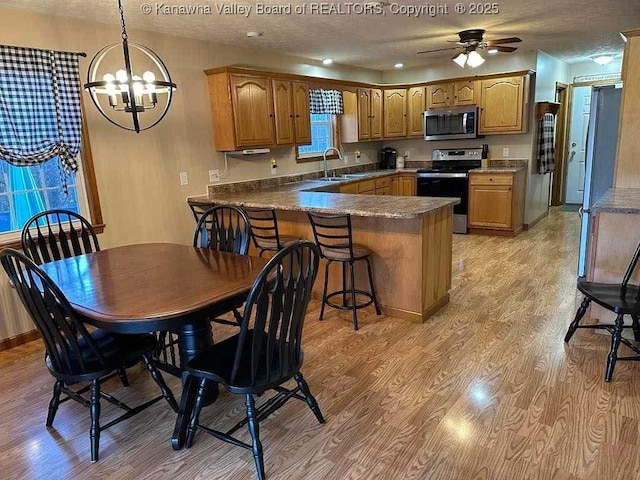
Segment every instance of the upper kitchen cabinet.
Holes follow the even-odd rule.
[[[453,83],[444,83],[442,84],[427,85],[426,90],[426,109],[442,108],[447,107],[452,105],[453,91]]]
[[[370,88],[359,88],[352,90],[343,90],[344,114],[340,117],[341,125],[341,141],[345,143],[350,143],[371,140],[380,140],[382,136],[383,117],[382,112],[383,102],[381,89]]]
[[[384,89],[383,105],[384,119],[383,134],[384,138],[407,137],[407,89]]]
[[[528,128],[528,99],[529,75],[485,79],[479,80],[480,96],[480,110],[479,134],[505,133],[526,133]]]
[[[275,79],[272,81],[273,95],[276,142],[279,145],[306,144],[311,144],[311,138],[309,104],[309,91],[308,84],[303,82]]]
[[[408,136],[415,137],[421,137],[423,134],[423,113],[425,109],[425,87],[413,87],[408,89],[408,120],[407,122]]]
[[[469,80],[467,81],[457,82],[453,84],[453,92],[454,90],[453,103],[451,103],[455,106],[474,105],[478,103],[476,96],[477,91],[476,86],[477,82],[474,80]]]
[[[273,144],[275,139],[274,134],[274,117],[272,103],[271,81],[269,78],[245,75],[230,75],[231,95],[236,143],[237,147],[253,147]]]

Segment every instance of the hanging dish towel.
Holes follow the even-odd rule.
[[[555,116],[550,113],[546,113],[538,123],[538,140],[537,157],[538,171],[541,175],[555,171]]]

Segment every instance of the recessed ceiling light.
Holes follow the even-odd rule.
[[[602,55],[594,57],[593,56],[593,61],[598,64],[601,65],[605,65],[609,63],[613,60],[613,56],[609,55]]]
[[[487,51],[488,54],[497,54],[499,52],[497,48],[489,48]]]
[[[322,62],[325,65],[331,65],[333,62],[334,61],[330,58],[325,58],[327,59],[323,59]]]
[[[404,64],[402,63],[396,63],[395,65],[394,63],[394,68],[403,68],[404,66]]]
[[[261,32],[254,31],[250,31],[246,33],[246,36],[250,38],[254,38],[262,36],[264,34]]]

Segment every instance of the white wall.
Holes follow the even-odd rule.
[[[599,65],[592,61],[572,64],[568,64],[568,73],[571,84],[574,81],[575,77],[596,75],[603,74],[620,74],[622,70],[622,57],[614,58],[608,65]]]

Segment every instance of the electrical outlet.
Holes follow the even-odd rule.
[[[503,157],[509,157],[509,148],[505,148],[507,147],[503,148]]]
[[[217,169],[213,170],[209,170],[209,181],[212,182],[219,182],[220,180],[219,170]]]
[[[410,157],[410,153],[409,151],[405,151],[404,153],[404,157],[405,161],[408,161]]]
[[[275,159],[276,158],[272,158],[270,162],[271,164],[271,169],[270,167],[271,175],[276,175],[277,171],[277,163]]]
[[[179,176],[180,178],[180,185],[183,186],[188,185],[188,177],[187,172],[180,172]]]
[[[356,151],[355,154],[355,163],[360,163],[361,155],[360,151]]]

